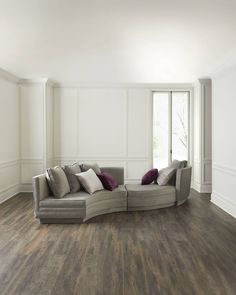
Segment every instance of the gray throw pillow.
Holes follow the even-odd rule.
[[[57,166],[53,168],[48,168],[46,171],[46,177],[51,190],[55,198],[61,198],[65,196],[66,194],[70,193],[70,189],[68,181],[66,176],[65,173],[61,167]]]
[[[173,168],[177,169],[175,170],[185,168],[187,165],[187,161],[185,160],[180,161],[178,160],[173,160],[170,166],[168,167]],[[175,187],[176,181],[176,174],[175,172],[169,182],[170,185],[174,185]]]
[[[157,178],[157,183],[161,186],[167,185],[173,176],[176,172],[176,168],[167,167],[165,168],[160,170]]]
[[[89,169],[93,169],[93,170],[96,174],[100,174],[101,172],[101,170],[97,163],[91,164],[85,164],[87,163],[83,164],[80,165],[82,172],[88,171]]]
[[[93,169],[90,168],[88,171],[77,174],[76,175],[84,188],[89,194],[92,194],[97,191],[105,189],[104,188],[102,183],[96,174]]]
[[[177,169],[181,169],[186,167],[187,165],[187,161],[185,160],[180,161],[178,160],[173,160],[170,166],[169,167]]]
[[[64,166],[64,170],[68,180],[70,188],[70,192],[72,193],[79,192],[77,191],[81,190],[81,185],[77,177],[76,178],[76,174],[80,173],[81,171],[79,163],[75,163],[71,165],[68,165]]]

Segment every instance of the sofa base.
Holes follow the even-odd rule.
[[[40,218],[40,223],[43,224],[78,224],[83,223],[83,219],[81,218]]]
[[[185,203],[188,199],[187,197],[186,199],[179,201],[176,202],[176,206],[179,206]]]
[[[171,207],[175,206],[175,201],[174,203],[166,204],[157,205],[147,206],[133,206],[128,208],[128,211],[143,211],[152,210],[164,208]]]
[[[109,214],[114,213],[127,211],[127,208],[125,207],[119,207],[115,208],[112,208],[100,210],[95,212],[89,213],[86,215],[86,218],[84,218],[84,222],[85,222],[97,216]]]

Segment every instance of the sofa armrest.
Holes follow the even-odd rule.
[[[33,184],[33,192],[35,209],[36,216],[39,209],[39,202],[47,197],[51,196],[50,195],[50,189],[49,189],[45,173],[32,178]]]
[[[186,201],[189,195],[190,191],[191,183],[191,179],[192,167],[188,166],[188,167],[180,169],[177,170],[176,179],[176,193],[177,205],[180,205]]]
[[[104,172],[106,172],[113,176],[118,182],[119,185],[123,185],[124,183],[124,168],[122,167],[101,167],[101,171]]]

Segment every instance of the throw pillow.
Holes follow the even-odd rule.
[[[66,165],[64,168],[64,170],[68,180],[70,188],[70,192],[73,193],[77,192],[77,191],[81,190],[81,186],[79,181],[77,177],[76,178],[76,174],[80,173],[81,171],[79,163],[75,163],[71,165]]]
[[[155,182],[158,176],[158,169],[152,169],[148,171],[142,178],[141,184],[143,185],[147,185],[152,183],[154,180]]]
[[[83,172],[90,170],[88,169],[93,169],[96,174],[100,174],[101,172],[101,170],[97,163],[93,163],[95,164],[84,164],[80,165],[82,173]]]
[[[180,161],[178,160],[173,160],[170,166],[169,167],[177,169],[185,168],[187,165],[187,161],[185,160]]]
[[[174,174],[176,173],[176,169],[175,168],[167,167],[165,168],[160,170],[157,178],[157,183],[162,186],[165,185],[167,185],[171,179]]]
[[[93,169],[90,168],[88,171],[76,174],[80,182],[86,191],[90,194],[92,194],[97,191],[105,189],[104,188],[102,184],[102,183],[96,174]]]
[[[187,161],[185,160],[180,161],[178,160],[173,160],[170,166],[168,167],[175,168],[177,171],[177,169],[181,169],[186,167],[187,165]],[[176,181],[176,174],[175,172],[169,182],[169,184],[174,185],[175,187]]]
[[[101,172],[103,173],[97,174],[97,175],[100,180],[102,183],[105,189],[108,190],[113,191],[114,189],[118,187],[118,183],[117,180],[114,179],[113,176],[106,172]]]
[[[61,198],[70,192],[70,189],[68,181],[66,176],[62,168],[58,166],[57,166],[53,168],[48,168],[46,171],[46,177],[50,188],[55,198]]]

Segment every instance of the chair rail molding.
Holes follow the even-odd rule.
[[[236,167],[232,167],[224,165],[219,163],[213,162],[212,164],[212,168],[213,168],[224,173],[226,173],[236,177]]]
[[[17,159],[13,159],[9,160],[0,162],[0,169],[7,168],[5,167],[15,166],[20,164],[20,161]]]

